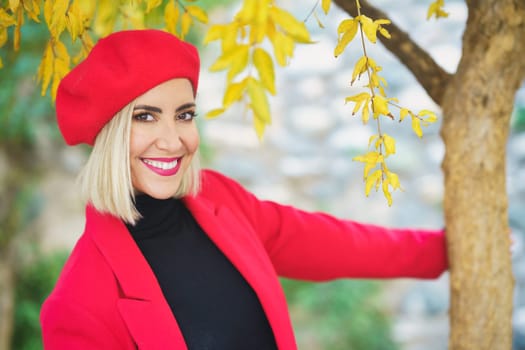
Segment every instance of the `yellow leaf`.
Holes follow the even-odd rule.
[[[250,46],[243,44],[245,45],[237,45],[227,52],[224,52],[212,65],[209,69],[212,71],[218,71],[223,70],[231,66],[239,54],[242,54],[242,52],[247,52]]]
[[[161,5],[162,1],[163,0],[147,0],[146,3],[146,13],[148,13],[153,9]]]
[[[49,0],[45,0],[44,3],[44,17],[45,21],[48,25],[48,28],[51,24],[51,18],[53,10],[53,1]]]
[[[375,151],[371,151],[363,155],[357,156],[353,158],[352,159],[352,160],[366,163],[371,163],[375,164],[379,163],[383,161],[383,156],[379,153]]]
[[[259,43],[264,39],[265,34],[265,30],[266,29],[261,26],[257,25],[250,25],[249,28],[242,28],[242,33],[244,33],[242,36],[243,41],[246,36],[245,33],[249,32],[249,41],[250,45],[254,46]]]
[[[52,2],[52,12],[50,16],[50,21],[48,22],[48,26],[52,36],[58,38],[65,28],[66,26],[66,11],[69,4],[69,0],[45,0]]]
[[[66,26],[71,35],[72,41],[74,42],[78,36],[84,32],[84,17],[78,5],[78,1],[74,1],[69,7],[66,18]]]
[[[369,149],[371,145],[374,140],[379,139],[379,135],[373,135],[371,136],[370,136],[368,144],[368,147]]]
[[[260,0],[258,3],[254,21],[255,25],[255,27],[266,27],[268,21],[269,11],[269,4],[274,1],[270,0]]]
[[[372,187],[377,186],[377,183],[382,180],[381,179],[382,171],[378,169],[379,170],[374,171],[371,175],[366,178],[365,183],[365,195],[368,196],[372,188]]]
[[[250,76],[247,80],[247,88],[249,97],[254,110],[268,124],[270,124],[271,120],[269,105],[264,89],[260,82]]]
[[[375,20],[374,23],[375,23],[379,26],[386,24],[390,24],[391,22],[390,20],[386,19],[377,19],[379,20]]]
[[[180,11],[178,6],[177,6],[173,0],[170,0],[166,5],[164,9],[164,18],[166,26],[166,30],[170,33],[174,34],[175,36],[177,33],[177,24],[179,20],[180,15]]]
[[[205,114],[205,118],[210,119],[216,118],[217,117],[225,112],[225,109],[223,108],[216,108],[218,109],[214,109]]]
[[[383,138],[381,137],[379,137],[376,141],[374,146],[377,151],[380,151],[380,147],[383,143]]]
[[[362,74],[367,71],[366,70],[368,66],[368,62],[372,61],[366,56],[362,56],[356,63],[354,66],[354,71],[353,69],[351,84],[357,79],[355,78],[359,78],[361,74]]]
[[[233,103],[238,101],[242,98],[243,94],[244,91],[246,87],[247,79],[243,79],[243,81],[235,83],[231,83],[227,85],[223,99],[223,103],[224,107],[228,107]]]
[[[19,4],[20,4],[20,0],[9,0],[9,8],[13,14],[14,13],[15,13],[18,8]],[[1,10],[3,11],[3,9],[0,9]]]
[[[186,9],[189,13],[189,14],[200,22],[204,24],[208,23],[208,16],[205,11],[201,8],[197,6],[193,5],[189,5],[185,7],[187,8]]]
[[[120,12],[122,15],[123,22],[122,27],[125,29],[133,28],[140,29],[144,29],[144,13],[143,9],[133,5],[133,2],[126,4],[122,4],[120,7]]]
[[[433,123],[437,121],[437,117],[434,112],[433,112],[429,110],[421,110],[418,114],[418,116],[425,117],[423,116],[428,116],[425,120],[426,123]]]
[[[390,184],[394,190],[397,189],[401,189],[401,186],[399,180],[398,175],[392,172],[388,171],[387,174],[386,174]]]
[[[378,24],[371,19],[365,15],[360,15],[359,18],[363,31],[366,36],[370,42],[375,43],[376,43],[377,33]]]
[[[15,18],[10,15],[2,8],[0,8],[0,28],[5,28],[16,24],[16,22]]]
[[[0,69],[3,68],[3,62],[1,56],[0,59]]]
[[[40,9],[39,4],[37,1],[33,0],[26,0],[24,1],[23,2],[23,6],[28,16],[34,21],[38,23],[40,22],[38,17],[40,13]]]
[[[270,7],[270,16],[281,28],[285,32],[293,38],[295,42],[306,43],[311,43],[310,34],[305,26],[304,22],[298,20],[292,15],[288,12],[282,9],[275,6]]]
[[[113,1],[106,0],[102,1],[99,1],[96,10],[96,17],[93,25],[95,32],[98,36],[103,37],[108,35],[114,30],[116,18],[117,18],[119,2]]]
[[[399,120],[401,123],[409,112],[409,110],[405,108],[401,108],[400,113],[400,120]]]
[[[286,66],[288,63],[288,58],[293,56],[293,53],[295,45],[293,39],[286,35],[280,32],[276,32],[274,37],[271,41],[274,49],[274,53],[277,63],[281,66]]]
[[[377,166],[377,164],[375,163],[365,163],[363,174],[363,180],[367,181],[366,180],[370,171],[371,170]]]
[[[374,88],[379,88],[380,86],[380,78],[375,72],[371,74],[370,78],[369,85]],[[383,95],[384,96],[382,92],[381,95]]]
[[[367,92],[364,92],[351,96],[345,98],[345,103],[352,102],[361,102],[366,100],[370,98],[370,94]]]
[[[243,71],[247,66],[249,58],[249,45],[241,45],[237,53],[233,56],[230,67],[230,70],[228,71],[227,78],[228,81],[232,81],[236,75]]]
[[[369,119],[369,113],[370,113],[368,108],[368,104],[367,104],[363,107],[362,112],[362,118],[363,124],[367,124],[367,123]]]
[[[338,42],[334,51],[334,56],[337,57],[342,53],[348,44],[352,41],[355,36],[357,32],[358,26],[357,21],[352,19],[348,19],[350,20],[345,20],[339,25],[338,32],[343,34],[339,37]]]
[[[358,27],[358,20],[354,19],[344,19],[338,26],[338,30],[337,28],[338,35],[340,35],[346,32],[355,30],[353,29],[354,27],[356,31]]]
[[[188,33],[191,25],[193,21],[191,16],[188,12],[184,12],[181,19],[181,29],[180,38],[182,39],[186,38],[185,37]]]
[[[325,14],[328,14],[330,8],[331,2],[331,0],[322,0],[322,8]]]
[[[78,25],[79,21],[77,17],[71,13],[70,12],[66,18],[66,27],[71,36],[72,41],[75,42],[78,35]]]
[[[391,37],[390,33],[384,28],[380,26],[379,28],[379,32],[386,38],[390,39]]]
[[[395,154],[396,150],[395,141],[392,137],[386,134],[383,134],[382,138],[383,140],[383,144],[385,147],[386,156],[390,155],[391,154]]]
[[[423,134],[422,132],[420,119],[416,117],[412,117],[412,128],[415,134],[420,138],[421,138]]]
[[[256,0],[244,0],[243,5],[240,11],[235,15],[235,19],[240,22],[244,24],[246,24],[252,22],[255,18],[257,11],[258,5],[258,1]]]
[[[221,25],[215,24],[211,26],[210,26],[206,34],[204,39],[204,43],[207,44],[210,42],[217,40],[222,39],[223,36],[226,30],[228,30],[228,25]]]
[[[272,41],[273,41],[277,32],[276,25],[271,18],[268,17],[266,23],[266,34],[269,40]]]
[[[228,52],[238,45],[237,42],[237,36],[239,28],[238,24],[234,22],[229,25],[222,38],[221,48],[224,53]]]
[[[369,93],[364,92],[359,94],[348,97],[345,98],[345,103],[351,102],[355,102],[355,105],[351,115],[354,115],[360,109],[363,104],[363,102],[366,106],[369,102],[371,97]]]
[[[51,41],[49,41],[46,46],[41,62],[39,66],[37,75],[38,79],[42,86],[41,89],[41,95],[44,96],[48,87],[50,83],[53,72],[53,58],[54,60],[52,45]]]
[[[54,42],[54,47],[53,51],[55,55],[55,64],[58,68],[54,68],[60,72],[69,70],[70,58],[69,54],[66,47],[62,42],[58,40]]]
[[[79,0],[78,2],[78,6],[86,18],[90,20],[93,18],[97,9],[97,2],[95,1],[91,1]],[[39,0],[34,0],[37,1],[41,1]]]
[[[443,10],[444,4],[444,0],[435,0],[429,7],[427,14],[427,20],[429,20],[433,15],[437,19],[442,17],[444,18],[448,17],[449,13]]]
[[[387,178],[388,179],[384,179],[382,183],[382,187],[384,195],[387,200],[389,206],[393,205],[392,204],[392,197],[389,188],[389,179]]]
[[[271,94],[275,95],[276,91],[275,86],[275,75],[273,61],[268,53],[264,49],[260,48],[256,48],[253,53],[253,59],[254,65],[258,72],[260,80],[262,84]]]
[[[266,94],[265,95],[264,89],[260,82],[250,76],[247,80],[248,95],[250,99],[251,103],[251,107],[254,114],[254,126],[259,137],[261,139],[264,132],[264,127],[271,123],[270,109]]]
[[[383,115],[389,115],[390,113],[389,109],[388,108],[388,101],[383,96],[379,95],[375,95],[372,99],[373,113],[374,118],[377,118],[380,114]]]

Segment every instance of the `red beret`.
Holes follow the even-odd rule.
[[[113,116],[134,99],[162,82],[175,78],[188,78],[193,86],[195,94],[197,90],[200,65],[198,53],[195,47],[164,31],[147,29],[149,30],[128,30],[114,33],[98,41],[86,59],[79,64],[64,77],[58,87],[56,101],[56,112],[58,125],[67,144],[72,145],[82,143],[93,144],[98,133]]]

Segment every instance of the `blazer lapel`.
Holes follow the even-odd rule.
[[[179,327],[164,297],[154,274],[122,221],[110,215],[98,213],[93,207],[88,206],[86,210],[86,233],[90,234],[104,257],[112,268],[122,291],[122,296],[117,302],[118,308],[131,334],[139,349],[169,349],[178,350],[187,349]]]

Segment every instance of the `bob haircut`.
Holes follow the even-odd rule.
[[[116,114],[101,130],[97,136],[87,163],[81,171],[77,179],[82,199],[96,208],[98,211],[108,213],[121,219],[126,223],[133,224],[141,217],[134,204],[135,192],[132,185],[130,165],[130,154],[129,149],[132,118],[132,114],[135,104],[134,100]],[[196,195],[200,188],[200,167],[199,156],[197,151],[182,178],[181,183],[173,198],[179,198],[189,195]]]

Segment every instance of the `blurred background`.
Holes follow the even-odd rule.
[[[411,130],[409,123],[383,122],[383,131],[397,139],[397,154],[391,158],[390,169],[399,174],[403,190],[393,193],[394,203],[390,208],[382,194],[373,192],[365,198],[361,164],[350,159],[366,150],[368,139],[375,131],[373,125],[363,125],[359,119],[351,116],[352,106],[343,104],[345,97],[353,94],[350,82],[354,63],[362,54],[359,46],[351,46],[337,60],[333,57],[337,24],[348,16],[334,7],[328,16],[319,16],[325,27],[321,29],[311,17],[307,23],[316,44],[299,46],[290,65],[277,71],[277,95],[271,99],[273,122],[262,141],[257,138],[248,115],[239,106],[214,120],[198,119],[202,140],[201,152],[204,166],[216,169],[239,181],[260,198],[293,205],[306,210],[322,210],[339,217],[396,227],[442,228],[445,224],[442,216],[443,177],[440,166],[445,151],[439,135],[440,122],[423,130],[424,138],[419,140]],[[77,196],[75,177],[87,159],[89,147],[65,147],[54,121],[53,107],[49,96],[41,97],[35,76],[48,35],[36,26],[26,25],[23,31],[21,51],[15,54],[7,44],[0,51],[4,66],[0,74],[0,289],[14,288],[14,330],[12,349],[41,349],[38,317],[40,305],[53,286],[64,260],[84,228],[83,207]],[[437,280],[423,281],[404,279],[382,281],[346,280],[315,284],[297,281],[283,280],[300,349],[385,349],[430,350],[447,349],[448,275],[444,275]],[[508,146],[507,183],[509,199],[509,218],[514,241],[512,250],[516,287],[514,322],[514,350],[525,348],[525,86],[517,92]],[[467,13],[463,1],[446,1],[449,19],[425,21],[428,4],[412,0],[393,2],[382,0],[373,2],[382,8],[447,70],[453,73],[461,54],[461,38]],[[383,75],[389,83],[388,96],[399,98],[400,104],[414,110],[427,109],[442,113],[407,70],[379,44],[367,47],[369,55],[383,68]],[[189,39],[201,47],[202,63],[200,90],[197,97],[200,115],[220,106],[226,76],[206,70],[220,52],[214,44],[202,47],[202,32],[196,29]],[[227,22],[238,4],[233,1],[207,1],[208,13],[215,23]],[[307,18],[312,6],[288,0],[281,3],[299,18]]]

